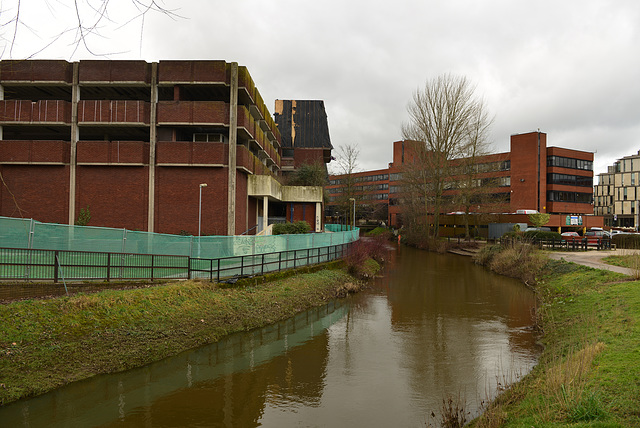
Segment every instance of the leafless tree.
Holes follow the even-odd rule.
[[[489,116],[482,102],[476,104],[476,111],[472,116],[467,131],[467,137],[461,148],[460,154],[461,158],[455,163],[456,169],[456,182],[455,205],[464,212],[465,237],[470,238],[470,227],[469,220],[472,206],[478,206],[487,205],[494,196],[486,190],[496,186],[491,177],[483,181],[482,176],[490,172],[499,170],[499,166],[493,163],[480,164],[480,160],[490,153],[490,143],[488,139],[489,128],[493,121]]]
[[[413,174],[422,180],[420,189],[425,211],[425,221],[428,226],[429,215],[433,214],[433,227],[429,228],[432,237],[438,237],[440,217],[447,199],[444,192],[456,186],[452,181],[454,164],[452,160],[463,158],[486,137],[486,130],[491,122],[485,112],[483,101],[474,96],[474,86],[464,77],[445,74],[426,82],[425,86],[415,91],[407,108],[410,120],[402,125],[403,139],[416,141]]]
[[[32,1],[15,0],[3,3],[0,7],[0,41],[3,45],[0,52],[0,59],[6,56],[12,57],[13,49],[21,38],[21,34],[30,33],[43,41],[29,56],[35,56],[53,45],[65,43],[71,46],[71,56],[81,47],[91,54],[97,56],[115,54],[120,52],[96,52],[93,48],[93,42],[101,38],[109,38],[108,31],[116,31],[130,24],[139,25],[141,42],[146,17],[153,12],[175,18],[179,17],[175,11],[167,8],[155,0],[74,0],[68,3],[57,0],[44,0],[35,6]],[[25,9],[28,5],[33,8],[38,8],[38,17],[47,16],[48,25],[43,26],[35,21],[34,15],[27,14]],[[124,6],[131,7],[132,12],[123,17],[117,16]],[[68,22],[62,17],[70,17],[68,26],[54,27],[62,22]],[[50,28],[57,28],[53,34],[43,34]]]
[[[358,159],[360,152],[359,147],[355,144],[349,144],[338,147],[336,159],[337,166],[332,169],[332,174],[341,176],[342,183],[342,191],[337,198],[337,203],[339,211],[343,213],[347,219],[352,215],[350,210],[352,202],[351,199],[359,199],[355,193],[356,181],[354,174],[359,171],[359,166]]]

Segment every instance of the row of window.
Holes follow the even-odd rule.
[[[593,203],[593,197],[592,193],[567,192],[565,191],[547,191],[547,200],[554,202],[561,202],[584,203]]]
[[[564,174],[552,173],[547,173],[547,184],[555,184],[576,186],[585,187],[593,187],[593,177],[580,176]]]
[[[351,192],[375,191],[384,190],[390,189],[388,183],[381,183],[377,184],[362,186],[355,186],[351,188]],[[337,188],[329,188],[328,191],[331,194],[344,193],[342,192],[348,191],[348,187],[341,187]]]
[[[593,161],[583,160],[579,159],[556,156],[547,156],[547,167],[560,167],[574,169],[586,170],[593,171]]]
[[[354,183],[376,181],[385,181],[389,179],[389,174],[378,174],[376,175],[360,176],[352,178]],[[334,179],[329,181],[329,185],[335,185],[348,184],[348,179]]]
[[[369,200],[386,200],[389,198],[387,193],[380,193],[378,194],[370,194],[358,195],[357,198],[358,201]],[[329,198],[329,202],[335,202],[342,199],[336,196],[330,196]]]

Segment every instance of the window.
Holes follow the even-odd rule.
[[[547,173],[547,184],[555,184],[576,186],[585,187],[593,187],[593,178],[591,177],[571,175],[554,173]]]
[[[593,203],[593,197],[592,193],[567,192],[563,191],[547,191],[547,201],[558,202],[583,203]]]
[[[547,166],[553,167],[553,166],[573,169],[588,170],[593,170],[593,162],[591,161],[571,158],[562,157],[558,156],[547,156]]]
[[[219,133],[194,133],[193,136],[193,141],[196,142],[225,142],[225,136]]]

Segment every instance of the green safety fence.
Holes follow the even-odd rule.
[[[74,251],[84,251],[188,256],[194,258],[206,258],[211,259],[327,247],[349,243],[358,240],[360,229],[342,225],[325,225],[325,233],[310,233],[306,234],[255,236],[251,235],[231,236],[204,236],[200,237],[163,234],[102,227],[76,226],[40,222],[30,219],[0,217],[0,247],[12,248]]]

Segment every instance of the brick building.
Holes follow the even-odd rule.
[[[246,67],[223,61],[87,61],[5,60],[0,62],[0,216],[33,218],[39,221],[74,224],[81,209],[88,207],[91,215],[90,225],[167,233],[196,233],[201,225],[202,234],[228,235],[259,232],[275,219],[305,220],[317,230],[321,230],[322,192],[320,188],[289,188],[280,184],[281,164],[281,135]]]
[[[477,159],[478,171],[474,178],[476,185],[484,187],[487,192],[493,195],[494,206],[488,207],[477,206],[479,212],[516,212],[520,210],[534,210],[553,214],[549,226],[560,227],[572,225],[587,225],[585,216],[593,214],[593,153],[556,147],[547,147],[546,133],[532,132],[511,136],[509,152],[488,155]],[[401,200],[403,173],[406,165],[412,163],[414,158],[411,141],[398,141],[393,143],[393,160],[388,169],[363,172],[353,175],[355,183],[355,198],[358,204],[379,204],[388,206],[388,224],[396,227],[401,225]],[[335,205],[345,191],[346,176],[330,176],[328,209]],[[601,225],[601,218],[588,225]],[[451,195],[457,191],[452,188],[446,192]]]

